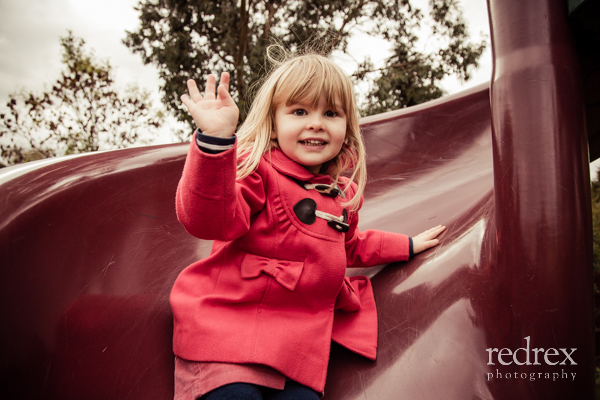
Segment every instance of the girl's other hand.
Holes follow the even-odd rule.
[[[443,232],[446,228],[445,226],[439,225],[435,227],[425,231],[414,237],[412,237],[413,245],[413,253],[416,254],[435,246],[439,244],[439,239],[436,237]]]
[[[215,94],[216,79],[214,75],[209,75],[206,82],[204,96],[201,94],[195,81],[191,79],[187,81],[187,85],[189,93],[181,95],[181,100],[186,107],[193,118],[197,126],[203,134],[216,137],[227,138],[233,136],[238,122],[239,110],[229,92],[229,73],[222,72],[220,82]]]

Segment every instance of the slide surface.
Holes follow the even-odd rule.
[[[175,218],[174,195],[187,150],[186,144],[120,150],[37,162],[2,170],[0,175],[1,207],[0,242],[2,255],[0,352],[3,386],[11,395],[22,398],[90,399],[123,398],[167,399],[172,395],[173,356],[171,352],[171,316],[168,300],[170,288],[180,270],[209,252],[211,243],[190,237]],[[449,226],[438,247],[416,256],[413,260],[365,270],[348,270],[349,274],[368,274],[372,279],[379,311],[379,357],[374,363],[333,345],[326,399],[384,398],[395,399],[399,392],[411,398],[431,398],[445,392],[444,398],[491,398],[486,383],[486,337],[480,312],[489,283],[490,219],[493,213],[493,187],[489,95],[486,85],[464,93],[402,111],[366,118],[362,122],[368,155],[369,180],[359,228],[375,228],[414,235],[433,225],[442,224]]]
[[[333,344],[324,399],[456,399],[592,399],[595,372],[589,168],[581,71],[563,0],[488,0],[495,69],[490,83],[443,99],[361,120],[368,154],[369,181],[358,226],[414,235],[438,223],[448,226],[440,244],[409,261],[367,269],[347,272],[371,276],[379,315],[379,345],[377,361],[368,361]],[[210,253],[210,243],[190,237],[176,220],[174,202],[188,144],[119,150],[36,162],[0,170],[0,391],[2,398],[37,399],[170,399],[173,392],[172,318],[168,298],[174,280],[183,268]]]

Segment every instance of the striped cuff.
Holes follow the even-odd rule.
[[[222,138],[204,135],[198,128],[195,133],[196,143],[201,150],[206,153],[213,154],[217,154],[230,149],[234,146],[236,140],[236,136],[234,135],[230,138]]]

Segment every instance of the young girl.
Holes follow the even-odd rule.
[[[402,260],[438,244],[437,237],[446,227],[438,226],[411,238],[401,234],[370,230],[359,232],[357,225],[366,178],[364,148],[358,124],[358,115],[351,81],[340,68],[324,57],[311,54],[288,59],[272,71],[258,92],[247,119],[234,136],[238,119],[238,108],[228,92],[229,74],[223,73],[215,95],[215,76],[209,76],[203,97],[193,80],[188,81],[189,96],[183,94],[182,99],[198,128],[192,141],[176,196],[177,216],[188,232],[199,238],[214,241],[210,256],[191,265],[180,274],[171,292],[171,303],[174,315],[175,399],[318,399],[324,391],[331,339],[368,359],[375,359],[377,342],[377,315],[370,280],[365,277],[345,277],[346,267],[368,267]],[[351,170],[350,179],[340,175]]]

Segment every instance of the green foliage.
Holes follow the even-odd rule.
[[[392,31],[390,39],[394,44],[391,56],[387,59],[386,66],[374,79],[372,88],[363,107],[363,114],[369,115],[419,104],[442,96],[443,92],[438,83],[445,77],[453,74],[464,80],[470,79],[470,67],[478,67],[478,61],[486,46],[485,41],[477,44],[470,43],[465,23],[455,1],[444,1],[430,0],[430,16],[433,22],[431,29],[431,37],[440,42],[441,46],[437,51],[427,54],[422,53],[416,45],[418,38],[415,32],[423,18],[420,10],[414,10],[409,7],[405,12],[413,12],[413,17],[409,19],[412,25],[405,24],[401,30]],[[368,70],[368,66],[360,66]]]
[[[348,41],[352,34],[367,29],[367,34],[385,39],[391,44],[392,52],[385,68],[375,70],[368,59],[362,61],[353,76],[358,80],[367,79],[374,81],[364,107],[364,113],[376,113],[423,102],[443,95],[438,83],[445,76],[454,73],[465,79],[469,79],[469,68],[477,66],[477,62],[485,47],[485,43],[473,44],[468,42],[468,36],[455,0],[430,0],[430,17],[434,25],[431,35],[443,43],[442,47],[430,54],[422,54],[417,49],[418,31],[424,14],[407,0],[340,0],[336,1],[316,0],[224,0],[217,2],[206,0],[141,0],[137,8],[140,14],[141,25],[136,31],[128,32],[124,42],[132,51],[141,55],[144,63],[156,65],[163,80],[163,102],[174,112],[178,119],[192,124],[191,118],[181,107],[179,96],[186,92],[185,82],[191,78],[203,82],[210,72],[226,70],[233,74],[230,89],[241,110],[240,119],[244,119],[252,99],[251,89],[267,71],[264,63],[266,47],[274,41],[293,51],[308,42],[318,45],[322,53],[328,54],[335,50],[347,52]]]
[[[32,92],[22,92],[11,95],[7,104],[8,112],[0,114],[0,155],[3,162],[10,165],[35,159],[107,149],[121,148],[141,142],[142,133],[158,128],[163,118],[162,113],[152,109],[148,94],[132,86],[124,94],[120,94],[113,88],[112,68],[107,61],[102,62],[95,60],[92,54],[86,51],[83,39],[78,39],[70,33],[61,39],[63,70],[59,79],[55,82],[50,90],[39,95]]]

